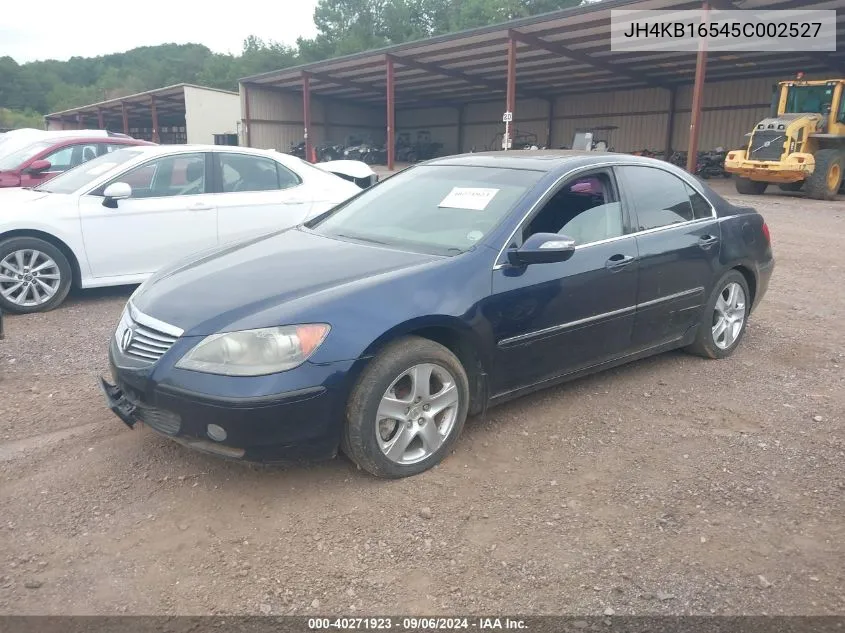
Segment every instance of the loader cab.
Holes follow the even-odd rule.
[[[825,127],[829,133],[840,134],[845,133],[845,99],[843,99],[843,89],[845,89],[845,80],[809,81],[798,81],[782,82],[778,111],[779,115],[785,114],[814,113],[824,117]]]

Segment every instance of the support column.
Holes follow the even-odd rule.
[[[463,134],[465,122],[465,115],[466,105],[462,104],[458,106],[457,112],[458,116],[457,125],[457,152],[462,154],[463,150]]]
[[[699,42],[696,65],[695,80],[692,98],[687,164],[686,168],[689,173],[694,173],[696,168],[701,124],[701,112],[706,71],[707,55],[707,42],[703,37]],[[702,23],[707,24],[709,13],[709,4],[705,1],[702,6]]]
[[[552,149],[553,135],[553,129],[555,112],[555,108],[556,98],[550,98],[548,104],[549,104],[548,111],[547,139],[546,148],[548,149]]]
[[[102,111],[99,107],[97,110],[98,125],[98,129],[103,130],[105,129],[104,116]]]
[[[507,76],[506,99],[506,111],[513,113],[515,109],[516,87],[516,53],[517,41],[513,37],[509,37],[508,42],[508,63]],[[509,142],[513,137],[514,120],[507,127],[509,133],[508,138]]]
[[[390,56],[386,56],[386,87],[387,93],[386,97],[387,103],[387,166],[388,170],[393,171],[395,164],[395,89],[394,66],[394,59]]]
[[[85,128],[85,116],[81,114],[77,114],[77,129],[80,130],[84,130]]]
[[[305,159],[310,162],[316,162],[316,156],[312,155],[313,145],[309,132],[311,128],[311,113],[310,90],[310,83],[311,75],[307,72],[302,72],[303,92],[303,113],[304,131],[305,153]]]
[[[669,160],[673,153],[673,137],[676,105],[677,93],[677,87],[673,87],[669,89],[669,103],[666,134],[666,142],[664,154],[664,159]]]
[[[123,133],[129,135],[129,126],[128,113],[127,108],[125,102],[121,102],[121,108],[123,129]]]
[[[154,95],[151,95],[151,108],[152,130],[152,142],[159,143],[160,139],[158,119],[156,107],[156,99]]]
[[[250,110],[250,98],[248,85],[244,83],[243,85],[244,93],[244,124],[245,142],[247,147],[251,147],[251,133]]]

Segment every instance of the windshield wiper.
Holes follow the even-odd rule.
[[[371,238],[355,235],[344,234],[340,233],[336,233],[335,236],[338,237],[350,239],[358,241],[362,241],[382,245],[388,245],[388,242],[381,241]]]

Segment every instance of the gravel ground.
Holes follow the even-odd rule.
[[[438,468],[409,480],[372,480],[344,459],[289,469],[253,467],[187,451],[147,430],[130,432],[105,409],[94,379],[106,369],[106,344],[131,288],[79,293],[54,313],[9,318],[0,356],[0,614],[203,614],[208,613],[303,614],[606,613],[629,614],[845,614],[845,415],[845,296],[841,287],[845,265],[843,205],[770,194],[753,200],[771,227],[778,266],[767,297],[752,318],[743,345],[730,360],[707,361],[680,353],[666,354],[515,401],[470,420],[454,454]]]

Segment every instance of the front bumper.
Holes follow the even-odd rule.
[[[291,388],[268,394],[259,391],[267,388],[267,377],[257,378],[206,376],[207,391],[199,392],[197,378],[201,384],[204,375],[171,368],[166,361],[159,366],[141,368],[121,365],[121,355],[113,341],[109,353],[112,382],[99,379],[108,406],[129,428],[134,428],[139,422],[176,441],[195,449],[231,458],[266,463],[327,459],[336,455],[342,427],[346,396],[346,379],[353,362],[303,367],[275,376],[277,388],[286,383]],[[301,370],[314,382],[308,387],[298,386],[295,374]],[[247,395],[231,396],[233,389]],[[225,439],[220,439],[219,428],[225,432]]]
[[[728,154],[723,165],[726,172],[756,181],[776,183],[787,183],[803,181],[813,173],[815,166],[813,154],[795,153],[791,154],[781,161],[748,160],[746,152],[737,150]]]

